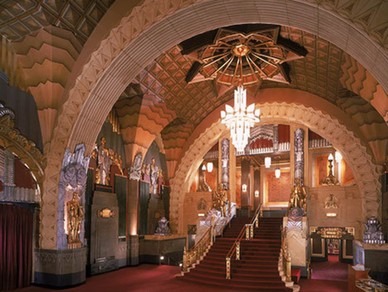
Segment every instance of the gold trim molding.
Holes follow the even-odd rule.
[[[42,191],[44,172],[44,167],[46,166],[46,162],[44,156],[36,146],[35,143],[29,140],[21,134],[18,130],[14,128],[14,122],[10,115],[5,115],[0,117],[0,146],[4,148],[13,153],[26,164],[32,173],[36,180],[38,184],[41,191]]]

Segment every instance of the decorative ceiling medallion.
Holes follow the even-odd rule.
[[[190,54],[196,59],[186,76],[186,82],[195,82],[214,79],[221,84],[229,86],[260,84],[262,80],[268,80],[286,83],[290,83],[289,68],[287,62],[297,59],[303,58],[308,52],[298,44],[283,38],[279,35],[280,27],[272,25],[253,25],[242,25],[223,28],[200,35],[181,43],[182,50],[182,54]]]

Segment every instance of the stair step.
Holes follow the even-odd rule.
[[[281,235],[280,226],[282,222],[282,218],[260,218],[260,227],[254,229],[254,238],[249,240],[242,239],[240,243],[241,260],[237,260],[233,259],[231,263],[231,280],[225,280],[226,270],[225,258],[230,249],[235,242],[236,238],[240,233],[244,225],[251,222],[251,218],[241,218],[233,218],[230,226],[227,227],[222,237],[218,237],[203,260],[193,269],[182,277],[181,280],[188,281],[209,286],[214,286],[238,290],[242,289],[246,290],[263,291],[292,291],[292,289],[286,288],[279,275],[278,268],[278,263],[281,246]]]

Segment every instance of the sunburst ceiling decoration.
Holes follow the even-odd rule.
[[[279,35],[280,27],[271,25],[259,25],[251,24],[247,25],[232,26],[211,31],[192,38],[181,43],[182,54],[191,55],[195,60],[186,76],[186,82],[192,82],[213,79],[222,84],[231,86],[242,85],[260,84],[262,80],[270,80],[278,82],[290,83],[289,70],[287,62],[304,57],[308,52],[298,44],[287,39],[283,38]]]

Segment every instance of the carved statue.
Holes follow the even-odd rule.
[[[108,149],[106,146],[106,141],[105,137],[101,137],[100,142],[100,144],[98,148],[98,163],[99,175],[96,179],[96,182],[100,184],[107,185],[109,184],[109,175],[110,165],[112,164],[112,160]]]
[[[79,197],[77,192],[74,192],[71,200],[66,203],[67,220],[68,238],[68,244],[79,243],[80,243],[79,233],[80,231],[81,223],[84,217],[84,210],[82,206],[80,204]]]
[[[338,208],[337,201],[338,201],[336,197],[332,194],[330,194],[329,197],[326,198],[325,203],[325,207],[326,209],[331,208],[336,208],[334,209]]]
[[[159,168],[156,164],[156,162],[154,158],[151,159],[150,170],[150,193],[155,195],[158,194],[158,182],[159,172]]]
[[[199,172],[199,181],[198,185],[197,192],[209,192],[210,190],[210,188],[206,181],[205,174],[205,173],[200,167]]]
[[[158,222],[158,227],[156,229],[155,234],[158,235],[169,235],[170,233],[170,228],[168,227],[168,223],[169,221],[164,217],[162,217]]]
[[[142,157],[142,153],[140,152],[136,154],[131,168],[130,169],[130,179],[135,180],[140,180],[141,176],[141,171],[142,165],[141,167]]]
[[[303,185],[301,184],[300,179],[295,179],[295,183],[292,189],[290,199],[289,205],[289,209],[294,208],[302,208],[306,213],[307,211],[307,194],[305,189]]]
[[[228,203],[226,191],[223,189],[223,185],[221,183],[218,188],[218,190],[213,192],[213,207],[216,209],[221,211],[221,216],[224,217],[227,215],[226,212],[226,206]]]
[[[157,183],[158,187],[157,191],[158,195],[162,195],[162,188],[164,184],[164,179],[163,170],[161,169],[159,169]]]

